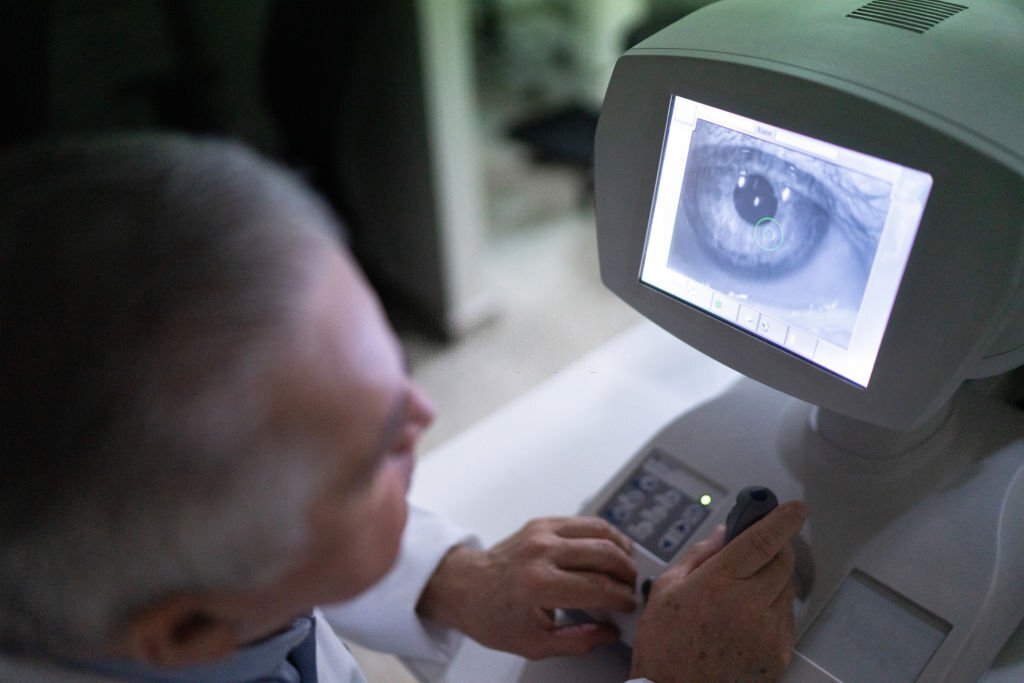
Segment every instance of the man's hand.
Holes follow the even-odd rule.
[[[711,537],[697,544],[653,583],[648,606],[640,620],[634,644],[632,676],[648,678],[659,683],[741,681],[749,683],[778,680],[788,665],[794,638],[793,604],[793,579],[794,559],[791,541],[806,519],[806,506],[793,501],[778,507],[723,548],[724,527],[719,527]]]
[[[617,630],[611,624],[555,625],[554,608],[631,611],[635,608],[634,589],[636,566],[630,555],[631,540],[599,518],[576,517],[534,520],[512,536],[488,550],[478,551],[460,545],[448,553],[424,590],[417,606],[418,615],[457,629],[486,646],[516,653],[532,659],[552,656],[579,654],[617,639]]]

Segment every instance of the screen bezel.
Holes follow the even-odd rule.
[[[672,269],[666,264],[651,259],[663,249],[654,250],[652,244],[656,231],[664,250],[669,213],[673,215],[671,232],[676,235],[680,218],[675,212],[681,207],[677,183],[687,183],[683,169],[692,148],[678,148],[680,136],[690,138],[686,128],[676,129],[680,121],[677,109],[684,106],[695,122],[702,120],[755,139],[767,140],[780,149],[794,150],[809,158],[840,158],[857,164],[856,173],[868,172],[890,184],[892,194],[906,196],[909,190],[920,196],[921,203],[904,199],[887,207],[886,228],[880,235],[880,245],[889,258],[879,262],[874,257],[865,275],[865,296],[874,301],[873,316],[865,315],[864,299],[859,307],[846,349],[815,338],[814,350],[831,349],[831,353],[819,359],[788,345],[789,339],[782,341],[743,327],[738,321],[725,320],[745,332],[824,369],[862,388],[868,385],[890,314],[933,182],[929,174],[820,140],[809,138],[764,121],[751,119],[675,95],[670,100],[658,173],[639,276],[641,282],[686,304],[716,314],[713,306],[702,306],[676,289],[683,284],[670,284],[681,278],[689,282],[690,274]],[[706,290],[713,300],[731,301],[729,294],[692,281],[688,288]],[[807,335],[799,327],[781,319],[776,321],[785,331],[792,327],[801,340]],[[893,211],[910,211],[909,221],[896,222]],[[770,315],[753,303],[749,311]],[[677,140],[674,156],[669,158],[673,138]],[[667,165],[673,164],[679,169],[670,173]]]
[[[1021,208],[1004,200],[1020,190],[1020,180],[1003,166],[942,131],[924,112],[906,110],[875,93],[855,92],[844,82],[821,83],[754,65],[713,59],[679,49],[629,52],[617,64],[599,122],[595,155],[595,185],[599,255],[603,282],[638,311],[695,348],[758,381],[838,413],[890,428],[909,429],[920,424],[949,400],[998,323],[1011,285],[1016,281],[1021,237],[1001,226],[1020,224]],[[677,95],[929,173],[935,182],[878,354],[870,386],[862,389],[828,371],[763,342],[640,282],[637,278],[654,194],[671,97]],[[964,226],[971,226],[978,239],[964,240]]]

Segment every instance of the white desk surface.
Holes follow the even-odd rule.
[[[651,323],[644,321],[554,375],[550,379],[432,452],[419,466],[410,495],[412,502],[439,512],[478,534],[488,546],[519,529],[529,518],[574,514],[665,422],[718,395],[741,376],[687,346]],[[489,650],[467,639],[452,663],[445,668],[414,663],[406,664],[421,680],[432,683],[564,683],[572,681],[620,683],[628,677],[628,653],[623,646],[604,648],[583,657],[530,662],[515,656]],[[1024,680],[1024,627],[1018,631],[983,681],[987,683],[1019,683]]]

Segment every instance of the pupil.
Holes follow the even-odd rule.
[[[734,190],[733,197],[735,208],[738,214],[751,225],[755,225],[762,219],[768,217],[774,217],[778,208],[778,201],[774,190],[770,182],[762,175],[746,175],[741,177]]]

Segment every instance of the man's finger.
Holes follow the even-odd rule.
[[[681,556],[679,560],[667,569],[666,573],[678,574],[682,576],[687,576],[720,551],[724,545],[726,526],[719,524],[708,537],[693,545]]]
[[[600,572],[607,574],[631,586],[636,580],[636,563],[619,545],[607,539],[601,538],[574,538],[565,540],[554,551],[552,558],[556,565],[563,570]]]
[[[807,509],[805,503],[792,501],[779,506],[758,522],[743,532],[723,549],[714,559],[732,578],[743,579],[751,577],[774,559],[782,549],[790,544],[792,538],[799,532],[807,516]]]
[[[783,593],[788,592],[792,593],[794,589],[794,554],[790,545],[783,547],[776,556],[750,579],[752,583],[756,584],[758,592],[766,604],[772,604]]]
[[[770,605],[770,611],[775,612],[784,613],[788,612],[792,617],[793,605],[796,595],[795,585],[791,579],[779,592]]]
[[[597,623],[586,623],[584,624],[563,626],[553,631],[548,641],[552,656],[567,656],[582,655],[597,647],[617,642],[619,635],[618,629],[611,624]]]
[[[581,516],[560,519],[553,530],[555,534],[563,538],[602,538],[612,541],[627,553],[631,553],[633,544],[631,539],[606,521],[597,517]]]
[[[770,607],[770,612],[776,616],[779,632],[784,634],[786,642],[793,643],[795,636],[795,617],[794,612],[795,588],[791,583],[790,586],[782,591],[780,593]]]
[[[537,602],[547,607],[569,609],[611,610],[631,613],[636,607],[633,583],[627,584],[617,580],[604,573],[579,571],[570,572],[558,570],[553,580],[538,588],[534,597]]]

